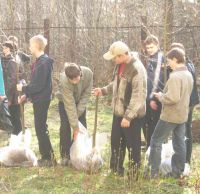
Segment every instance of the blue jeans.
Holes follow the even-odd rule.
[[[184,170],[184,167],[186,159],[186,155],[185,136],[185,123],[181,124],[178,124],[166,122],[162,120],[159,120],[151,139],[150,145],[150,149],[149,164],[151,168],[151,175],[153,176],[157,174],[158,174],[161,161],[161,158],[162,144],[166,141],[172,131],[172,141],[174,152],[175,152],[172,158],[171,165],[172,163],[172,171],[173,175],[178,176],[180,176]]]

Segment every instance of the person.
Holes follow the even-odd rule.
[[[29,84],[25,86],[21,83],[17,85],[18,91],[22,91],[24,94],[19,100],[20,103],[24,102],[27,98],[31,99],[32,103],[33,103],[34,119],[36,133],[39,144],[39,148],[41,156],[41,159],[38,160],[38,166],[52,166],[56,165],[56,161],[54,155],[53,149],[50,141],[48,128],[47,123],[47,117],[51,99],[52,89],[52,81],[53,59],[49,58],[44,52],[45,48],[47,44],[47,39],[40,35],[36,35],[30,39],[30,49],[31,53],[36,59],[32,66],[32,72],[31,79]]]
[[[65,72],[61,73],[60,78],[59,90],[56,95],[58,98],[59,102],[58,104],[61,123],[60,128],[60,151],[61,159],[60,163],[64,166],[68,165],[70,160],[70,150],[72,143],[71,132],[71,128],[73,131],[73,139],[76,140],[79,132],[79,120],[83,125],[83,126],[87,128],[86,117],[86,108],[91,94],[93,83],[93,75],[92,71],[88,68],[83,66],[79,66],[74,63],[65,63]]]
[[[160,118],[151,139],[150,145],[150,149],[149,164],[151,171],[150,178],[157,178],[159,174],[159,168],[161,161],[161,156],[162,144],[168,137],[172,133],[172,141],[174,152],[171,162],[172,168],[172,172],[167,176],[171,176],[175,178],[179,178],[184,170],[186,154],[185,145],[185,123],[188,118],[189,106],[190,96],[192,91],[193,85],[193,79],[191,74],[185,65],[185,55],[183,51],[179,49],[172,49],[167,55],[167,60],[168,64],[172,70],[163,92],[155,93],[154,92],[154,96],[162,103],[162,110]]]
[[[123,176],[124,174],[124,169],[123,165],[125,156],[126,148],[128,149],[129,163],[129,167],[128,174],[136,178],[137,180],[138,170],[140,166],[141,158],[141,137],[142,117],[144,117],[146,109],[147,79],[146,71],[141,61],[132,53],[127,45],[124,42],[118,41],[113,43],[110,47],[108,52],[103,56],[105,60],[112,60],[116,66],[114,72],[113,76],[113,80],[108,86],[101,88],[95,88],[93,93],[97,96],[107,95],[112,93],[113,95],[112,102],[113,100],[113,117],[111,137],[111,152],[110,167],[113,173],[117,173],[118,175]]]
[[[146,99],[147,109],[145,118],[145,122],[143,127],[143,131],[146,142],[146,147],[148,148],[150,144],[151,137],[158,121],[159,120],[162,107],[160,102],[153,96],[153,92],[159,92],[163,90],[164,86],[164,67],[163,69],[164,58],[163,54],[160,49],[159,42],[158,38],[157,37],[153,35],[149,35],[144,42],[144,43],[148,57],[147,60],[147,77],[148,75],[147,84],[147,101]]]
[[[4,56],[2,57],[3,77],[4,77],[5,91],[8,101],[8,105],[11,118],[11,121],[14,129],[12,133],[15,135],[18,135],[22,130],[21,115],[20,106],[18,102],[18,98],[19,94],[16,89],[17,81],[18,83],[19,70],[18,65],[15,60],[13,56],[14,49],[15,45],[13,45],[13,43],[9,41],[5,41],[7,42],[3,43],[3,52]]]
[[[10,36],[9,35],[8,40],[11,42],[15,45],[14,52],[14,57],[16,61],[19,66],[19,79],[21,80],[23,79],[27,81],[29,76],[28,77],[29,64],[31,60],[31,59],[30,55],[29,55],[24,52],[20,50],[19,49],[19,41],[17,37],[15,36]]]
[[[186,123],[186,135],[185,133],[186,139],[186,163],[189,163],[189,165],[191,161],[192,149],[192,129],[191,131],[192,125],[192,117],[194,108],[198,103],[199,105],[199,97],[197,85],[196,80],[196,73],[194,65],[192,61],[186,55],[186,65],[189,71],[192,75],[193,79],[194,80],[192,93],[190,99],[190,105],[189,110],[188,119]],[[185,48],[183,44],[179,43],[172,43],[171,48],[171,49],[176,48],[182,49],[185,54]]]

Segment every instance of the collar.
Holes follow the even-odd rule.
[[[36,58],[36,61],[40,60],[40,59],[46,55],[47,54],[42,54],[40,57]]]
[[[172,73],[175,72],[183,71],[187,71],[188,70],[186,66],[181,66],[183,67],[180,67],[172,71]]]

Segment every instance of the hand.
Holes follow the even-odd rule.
[[[11,101],[8,101],[8,106],[11,106],[12,105]]]
[[[0,96],[0,101],[3,101],[6,97],[7,96]]]
[[[158,109],[158,105],[157,105],[156,101],[152,100],[151,99],[150,104],[151,109],[156,111]]]
[[[76,129],[75,131],[74,129],[73,136],[74,141],[76,141],[77,137],[78,137],[79,129]]]
[[[102,96],[103,95],[102,92],[101,88],[96,88],[93,90],[93,94],[96,96]]]
[[[160,92],[158,93],[153,93],[154,96],[158,99],[160,99],[163,94],[164,93]]]
[[[22,92],[23,84],[17,84],[17,91]]]
[[[121,127],[126,128],[130,127],[130,121],[124,118],[123,118],[121,123]]]
[[[26,95],[22,95],[21,97],[18,97],[18,103],[20,104],[24,103],[27,99]]]

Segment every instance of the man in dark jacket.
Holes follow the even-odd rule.
[[[192,61],[187,57],[186,58],[186,65],[189,71],[192,75],[193,79],[194,80],[192,93],[190,99],[190,106],[189,110],[188,119],[186,123],[186,135],[185,133],[186,139],[186,163],[189,163],[190,165],[192,150],[192,130],[191,132],[192,124],[192,118],[193,112],[195,105],[199,104],[199,97],[197,85],[196,80],[196,74],[194,65]],[[174,43],[171,45],[171,49],[178,48],[183,50],[185,54],[185,48],[183,44],[179,43]]]
[[[41,35],[37,35],[30,39],[30,50],[32,54],[36,57],[36,61],[32,64],[32,74],[30,83],[26,87],[19,83],[17,86],[18,91],[22,91],[25,95],[21,96],[20,103],[21,103],[27,98],[31,99],[33,106],[34,114],[34,118],[36,133],[38,140],[39,144],[39,148],[42,158],[38,162],[38,166],[51,166],[56,164],[52,147],[48,134],[49,134],[46,122],[47,120],[48,111],[51,99],[52,89],[52,80],[53,60],[48,57],[44,52],[45,48],[47,44],[47,40]]]
[[[22,130],[22,125],[20,115],[20,106],[18,103],[18,95],[19,95],[16,89],[17,81],[18,83],[19,69],[18,65],[16,62],[12,54],[14,50],[14,46],[12,42],[8,41],[3,44],[3,49],[4,57],[2,57],[2,65],[3,69],[4,81],[6,93],[6,95],[8,99],[9,110],[11,117],[11,121],[14,128],[13,134],[16,135],[18,135]]]
[[[149,147],[151,138],[157,123],[160,117],[162,107],[160,102],[153,96],[153,92],[162,92],[162,91],[164,87],[164,71],[163,64],[164,60],[163,53],[160,51],[159,46],[159,42],[158,38],[152,35],[151,35],[146,38],[145,42],[146,51],[148,55],[147,64],[147,74],[148,78],[147,81],[147,101],[146,99],[147,105],[147,110],[146,112],[145,123],[143,127],[143,130],[147,145],[147,149]]]

